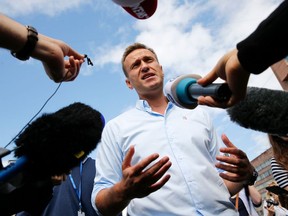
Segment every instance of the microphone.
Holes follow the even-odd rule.
[[[288,107],[288,93],[284,91],[280,90],[274,90],[265,88],[253,87],[248,87],[247,90],[246,96],[243,100],[231,107],[227,109],[227,112],[230,117],[231,121],[236,123],[240,126],[245,128],[254,130],[266,133],[273,135],[284,136],[288,136],[288,117],[287,113]]]
[[[227,83],[217,84],[211,84],[207,86],[202,86],[197,84],[197,80],[201,78],[201,76],[194,74],[190,74],[186,75],[182,75],[168,81],[164,88],[164,92],[167,96],[168,100],[180,107],[185,108],[192,109],[196,108],[198,104],[197,100],[199,96],[210,96],[220,101],[228,100],[231,96],[231,92],[229,88]]]
[[[103,115],[99,112],[91,108],[90,106],[77,102],[65,107],[54,113],[50,114],[44,114],[29,125],[18,137],[15,141],[16,146],[15,151],[15,157],[19,159],[18,166],[13,165],[10,169],[0,170],[0,182],[7,180],[12,173],[21,166],[22,167],[27,166],[25,171],[32,174],[36,174],[37,178],[42,177],[49,177],[55,175],[59,175],[68,172],[90,153],[96,146],[100,140],[105,121]]]
[[[63,108],[52,114],[44,114],[29,125],[18,137],[15,141],[17,147],[15,151],[15,157],[19,158],[26,155],[30,162],[28,170],[32,173],[37,172],[37,176],[44,176],[44,177],[62,174],[70,171],[70,169],[79,164],[91,151],[95,149],[101,138],[101,135],[105,122],[103,115],[89,106],[78,102]]]
[[[113,0],[113,2],[123,7],[123,9],[127,11],[129,14],[138,19],[140,19],[142,20],[150,18],[155,12],[157,8],[157,0]]]
[[[102,114],[98,111],[82,103],[76,102],[53,113],[44,114],[32,122],[18,137],[15,141],[16,146],[15,151],[16,163],[0,168],[0,209],[1,215],[10,215],[26,209],[35,210],[35,203],[41,202],[41,206],[45,207],[51,196],[53,186],[51,182],[51,177],[55,175],[67,174],[72,168],[76,166],[95,149],[101,138],[102,131],[105,124],[105,120]]]

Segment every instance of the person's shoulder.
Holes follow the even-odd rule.
[[[83,163],[90,162],[95,163],[95,159],[90,157],[91,156],[87,157],[84,161],[83,159]]]
[[[131,120],[132,117],[136,115],[137,109],[134,108],[130,108],[126,110],[117,116],[108,121],[107,122],[105,126],[106,128],[109,127],[114,126],[112,125],[117,125],[121,124],[126,123],[130,120]]]

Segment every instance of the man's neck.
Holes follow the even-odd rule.
[[[159,113],[163,115],[164,114],[167,107],[168,101],[164,94],[160,95],[162,96],[156,97],[144,98],[142,98],[148,102],[150,106],[153,111]]]

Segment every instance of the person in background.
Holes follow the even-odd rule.
[[[236,208],[237,208],[239,212],[239,216],[259,216],[259,215],[256,210],[256,208],[259,208],[262,204],[262,197],[258,190],[252,185],[250,186],[246,186],[238,193],[231,198],[231,200],[234,204]]]
[[[19,23],[3,14],[0,13],[0,47],[10,50],[12,55],[20,60],[26,61],[31,57],[41,61],[43,65],[44,69],[46,73],[52,80],[56,82],[67,81],[71,81],[75,79],[79,73],[81,65],[84,61],[84,55],[82,55],[77,52],[64,42],[38,33],[36,29],[30,26],[25,27],[25,26]],[[67,56],[70,58],[66,60],[64,58]]]
[[[81,163],[76,167],[72,169],[71,173],[67,175],[66,180],[62,182],[63,178],[60,178],[60,183],[58,180],[58,185],[53,187],[53,196],[51,200],[45,209],[41,216],[65,216],[63,215],[72,216],[77,216],[81,215],[90,216],[96,216],[98,215],[93,208],[91,204],[91,194],[93,187],[93,182],[95,174],[95,160],[90,157],[88,157]],[[17,216],[32,216],[25,212],[17,213]]]
[[[226,136],[222,134],[222,140],[227,147],[220,148],[217,134],[206,111],[200,106],[193,110],[183,109],[168,101],[163,92],[164,73],[154,50],[140,43],[135,43],[126,48],[122,58],[122,66],[126,79],[126,85],[131,90],[135,89],[139,98],[134,108],[124,113],[107,123],[103,131],[101,141],[97,148],[96,173],[91,201],[96,211],[102,215],[114,216],[128,206],[127,211],[129,216],[150,215],[179,215],[183,216],[198,215],[212,216],[219,215],[235,216],[239,214],[228,198],[242,189],[244,184],[253,184],[256,179],[254,169],[244,152],[234,146]],[[228,152],[228,156],[223,154]]]
[[[278,185],[282,188],[288,191],[288,170],[282,165],[276,161],[275,157],[272,157],[271,160],[271,168],[273,176]],[[284,154],[282,155],[286,155],[288,154]]]
[[[288,138],[287,134],[288,128],[288,117],[287,113],[288,97],[288,93],[284,91],[253,87],[248,87],[246,97],[242,101],[227,109],[227,113],[229,114],[231,121],[232,121],[245,128],[254,130],[266,133],[269,139],[269,143],[271,144],[273,155],[271,159],[271,168],[273,176],[279,187],[288,192]],[[267,98],[271,98],[273,100],[267,100]]]
[[[53,190],[53,195],[52,199],[49,203],[44,212],[42,216],[58,216],[64,215],[75,216],[80,215],[93,216],[97,216],[97,215],[90,202],[91,198],[91,194],[93,187],[93,182],[95,174],[95,160],[89,157],[81,163],[76,167],[72,169],[71,173],[67,175],[67,179],[62,183],[58,186],[55,186]]]
[[[288,164],[287,166],[288,160],[287,152],[288,150],[287,146],[288,144],[288,138],[283,136],[281,137],[273,135],[269,135],[269,139],[272,146],[273,152],[273,156],[271,159],[271,166],[272,174],[274,178],[277,185],[282,189],[282,193],[278,194],[279,200],[282,206],[288,209]]]
[[[225,54],[218,62],[214,68],[207,75],[197,81],[201,85],[208,85],[215,81],[219,77],[227,82],[232,94],[231,98],[227,101],[218,101],[209,96],[204,97],[202,96],[198,98],[198,103],[202,105],[207,105],[213,107],[219,107],[224,108],[232,106],[242,100],[246,94],[246,90],[250,74],[259,74],[265,70],[270,66],[286,57],[288,54],[288,33],[287,29],[288,23],[288,1],[284,0],[264,21],[262,21],[256,30],[244,40],[237,44],[236,49],[234,49]]]
[[[288,136],[281,135],[275,134],[268,134],[268,137],[273,150],[273,156],[272,161],[277,161],[277,165],[276,163],[271,164],[272,170],[273,172],[274,170],[274,178],[278,180],[278,179],[280,180],[276,182],[283,188],[288,189],[288,140]],[[277,167],[281,169],[281,168],[286,170],[286,172],[282,172],[279,170],[282,174],[281,176],[277,175]],[[278,123],[282,126],[281,122]]]
[[[287,216],[288,214],[287,205],[286,208],[281,204],[285,204],[282,202],[280,202],[280,196],[277,194],[269,190],[267,190],[266,194],[266,198],[264,201],[264,208],[263,210],[264,216]],[[272,186],[278,186],[276,182],[274,181],[273,181],[268,185],[267,189]]]

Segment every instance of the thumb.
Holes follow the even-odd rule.
[[[216,74],[217,68],[216,70],[217,66],[216,66],[211,70],[213,71],[211,71],[205,76],[204,77],[197,80],[197,83],[203,86],[206,86],[214,82],[218,77],[217,72]]]

